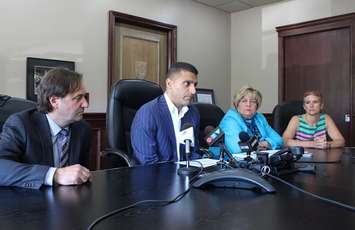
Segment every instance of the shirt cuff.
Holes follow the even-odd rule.
[[[46,174],[45,179],[45,180],[44,184],[48,186],[52,186],[53,184],[53,180],[55,172],[57,168],[51,167],[50,167]]]

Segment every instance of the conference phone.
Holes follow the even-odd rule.
[[[236,188],[245,189],[258,190],[263,192],[272,193],[276,191],[274,187],[266,180],[255,173],[247,169],[243,168],[235,168],[231,169],[225,169],[212,172],[200,175],[200,176],[192,185],[196,188],[220,187],[225,188]]]

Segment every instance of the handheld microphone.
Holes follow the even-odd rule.
[[[252,159],[250,156],[250,155],[252,151],[256,151],[258,146],[258,139],[254,136],[250,137],[246,132],[243,131],[239,133],[240,142],[238,142],[239,146],[240,146],[241,152],[246,152],[247,156],[243,159],[249,162],[250,161],[252,161]]]
[[[207,126],[205,129],[205,133],[207,133],[207,134],[205,138],[205,142],[210,146],[214,146],[218,145],[220,148],[220,164],[223,165],[224,159],[224,154],[227,154],[228,158],[229,158],[230,164],[232,167],[236,167],[237,165],[237,163],[233,156],[228,150],[225,146],[224,141],[224,133],[220,127],[214,128],[211,126]]]
[[[191,123],[187,122],[182,126],[181,131],[179,134],[179,140],[180,144],[182,141],[185,145],[185,151],[186,163],[186,167],[179,168],[178,173],[179,175],[183,175],[186,176],[194,174],[198,172],[198,168],[192,167],[190,167],[190,163],[189,159],[191,152],[191,145],[194,145],[194,137],[193,126]]]
[[[205,138],[205,142],[210,146],[216,145],[222,141],[223,141],[224,133],[221,129],[222,128],[218,127],[214,129],[213,128],[212,126],[208,126],[205,128],[205,132],[208,130],[206,129],[210,127],[213,129],[209,131]]]
[[[191,145],[193,145],[194,134],[193,130],[193,126],[191,123],[187,122],[182,126],[180,134],[180,142],[182,141],[185,146],[185,151],[186,155],[189,155],[191,152]],[[186,157],[187,159],[187,156]]]
[[[249,153],[253,151],[256,151],[258,146],[258,140],[255,136],[251,136],[250,138],[249,134],[243,131],[239,133],[239,137],[240,141],[238,143],[242,152],[246,152]]]

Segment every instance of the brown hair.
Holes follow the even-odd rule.
[[[315,90],[308,90],[310,91],[306,91],[303,95],[303,100],[308,96],[312,95],[320,98],[320,102],[323,103],[323,97],[321,93],[319,91]]]
[[[54,110],[49,100],[52,96],[60,97],[61,98],[65,97],[68,93],[73,93],[79,89],[81,85],[82,79],[82,75],[76,72],[74,72],[64,68],[54,68],[47,72],[41,81],[38,87],[38,98],[37,96],[38,104],[37,106],[39,111],[44,112],[50,112]]]

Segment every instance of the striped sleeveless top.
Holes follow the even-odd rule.
[[[299,120],[299,124],[296,133],[295,139],[297,140],[306,141],[310,141],[314,140],[314,138],[318,137],[326,139],[326,129],[325,114],[321,114],[319,121],[314,125],[309,125],[305,120],[302,114],[298,116]]]

